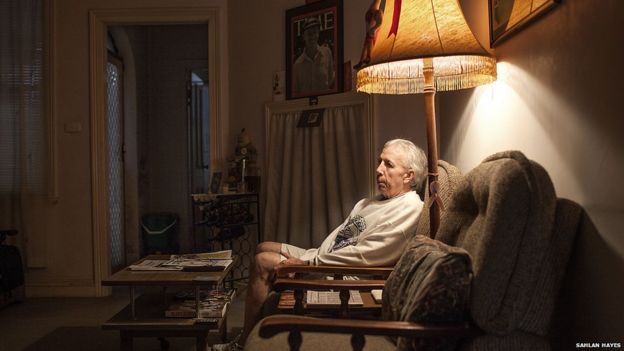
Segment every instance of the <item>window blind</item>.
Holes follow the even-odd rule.
[[[43,110],[43,71],[44,50],[43,33],[43,7],[42,0],[0,0],[0,193],[9,193],[26,192],[42,194],[46,191],[45,176],[46,127]]]

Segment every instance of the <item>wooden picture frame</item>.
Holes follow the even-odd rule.
[[[490,47],[493,48],[527,25],[541,16],[558,4],[562,0],[488,0],[490,40]]]
[[[343,92],[343,5],[342,0],[324,0],[287,10],[285,18],[286,48],[286,99],[293,99],[331,94]]]

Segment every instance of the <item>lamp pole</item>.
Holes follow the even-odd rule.
[[[433,79],[434,74],[433,67],[433,62],[432,58],[424,58],[424,68],[423,66],[424,84],[425,110],[426,116],[427,138],[428,166],[428,183],[429,201],[430,237],[435,237],[440,221],[439,191],[437,167],[438,163],[437,134],[436,125],[435,102],[435,96],[436,90]]]

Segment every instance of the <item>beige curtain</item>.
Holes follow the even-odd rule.
[[[297,128],[298,120],[302,111],[277,113],[268,116],[268,158],[264,239],[288,243],[305,248],[318,246],[332,229],[341,224],[359,199],[370,196],[372,176],[370,149],[370,123],[365,114],[365,106],[361,104],[326,108],[321,125],[317,127]]]
[[[46,193],[46,127],[43,111],[43,62],[44,56],[43,33],[43,3],[39,0],[0,0],[0,184],[0,228],[11,228],[20,230],[20,235],[11,239],[11,243],[22,248],[22,255],[27,256],[28,250],[24,250],[24,242],[35,242],[29,235],[37,219],[33,207]]]

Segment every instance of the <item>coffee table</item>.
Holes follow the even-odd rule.
[[[222,286],[225,278],[228,274],[236,261],[236,257],[232,257],[234,262],[222,271],[210,272],[162,271],[134,271],[126,268],[103,280],[101,285],[110,286],[128,286],[130,290],[130,304],[123,309],[101,326],[106,330],[118,330],[120,334],[120,350],[127,351],[133,350],[133,337],[158,337],[161,342],[161,348],[167,348],[167,343],[162,337],[194,337],[196,341],[196,350],[202,351],[206,350],[206,338],[210,331],[218,331],[221,335],[222,340],[226,341],[227,321],[227,310],[223,318],[202,319],[198,318],[164,318],[164,312],[166,308],[173,299],[173,294],[166,293],[166,287],[176,286],[181,287],[192,287],[195,291],[194,295],[197,311],[200,301],[200,292],[202,288],[214,289]],[[137,296],[136,289],[142,286],[163,286],[163,294],[144,294]],[[139,263],[145,259],[168,259],[169,255],[149,255],[135,264]]]

